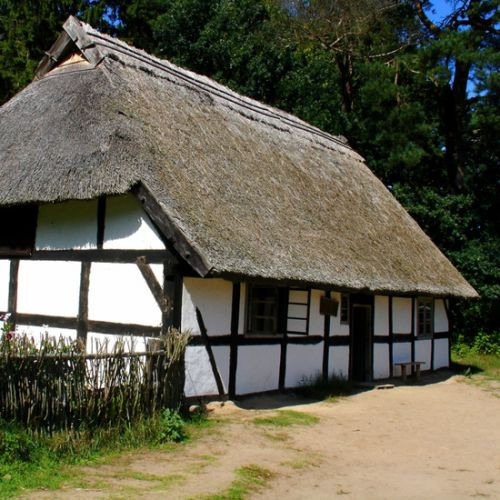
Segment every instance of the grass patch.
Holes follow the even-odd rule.
[[[48,437],[30,435],[26,430],[16,425],[0,422],[0,498],[8,498],[16,496],[28,490],[40,489],[55,490],[66,484],[84,487],[97,487],[93,483],[80,476],[74,466],[96,464],[108,462],[127,451],[147,448],[167,451],[179,449],[179,442],[194,439],[208,427],[215,425],[216,421],[208,421],[202,416],[197,416],[191,420],[185,421],[168,412],[157,417],[141,420],[131,425],[114,428],[79,432],[60,432]],[[148,475],[137,472],[131,479],[160,482],[163,488],[168,487],[175,478]]]
[[[466,349],[462,346],[459,351],[452,350],[452,368],[459,373],[468,377],[478,376],[492,380],[500,381],[500,356],[495,354],[482,354],[473,349]]]
[[[336,402],[340,399],[354,393],[354,386],[352,382],[340,377],[333,375],[326,382],[320,374],[319,377],[304,379],[300,387],[295,391],[303,397],[320,400],[332,403]]]
[[[253,423],[257,425],[282,427],[286,427],[296,425],[311,425],[315,424],[319,421],[318,417],[302,412],[291,410],[279,410],[276,415],[265,417],[260,417],[254,418]]]
[[[252,493],[256,492],[264,488],[268,481],[273,478],[274,474],[270,471],[258,465],[250,464],[251,465],[241,467],[235,471],[237,478],[231,484],[228,489],[221,493],[204,497],[207,500],[242,500]]]

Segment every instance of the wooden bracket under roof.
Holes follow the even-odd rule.
[[[35,79],[40,79],[53,69],[57,65],[63,61],[74,52],[80,51],[87,61],[95,67],[102,61],[103,57],[95,45],[88,36],[80,22],[75,17],[70,16],[63,25],[64,30],[36,68]]]

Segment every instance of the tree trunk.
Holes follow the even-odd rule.
[[[350,53],[346,51],[346,52],[336,54],[336,63],[340,73],[342,93],[342,110],[346,113],[352,112],[353,108],[354,93],[353,84],[353,70],[352,57]]]
[[[445,145],[445,163],[448,179],[448,189],[450,193],[456,194],[463,190],[465,157],[464,150],[464,124],[466,119],[467,107],[467,86],[470,70],[470,64],[466,64],[457,62],[455,68],[455,73],[452,86],[447,85],[443,88],[442,95],[442,115],[444,127]]]

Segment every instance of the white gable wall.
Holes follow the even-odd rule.
[[[412,305],[412,299],[404,297],[393,297],[393,332],[396,334],[400,334],[411,333]]]
[[[136,264],[98,263],[93,263],[91,267],[89,288],[88,311],[89,320],[95,320],[118,323],[160,326],[162,319],[162,313],[156,301]],[[161,285],[163,281],[163,266],[154,263],[151,267]]]
[[[375,306],[374,315],[374,335],[389,335],[389,297],[385,296],[381,296],[377,295],[374,299],[374,308]]]
[[[340,378],[347,379],[349,372],[349,346],[333,346],[329,348],[329,376],[333,375]]]
[[[240,346],[238,349],[238,358],[236,382],[236,393],[241,395],[246,394],[274,390],[278,389],[279,377],[280,357],[281,349],[279,345],[262,346]]]
[[[434,303],[434,332],[438,333],[439,332],[448,332],[449,328],[448,320],[444,303],[444,299],[436,299]]]
[[[324,335],[324,330],[325,316],[320,314],[320,301],[322,296],[324,296],[324,291],[312,289],[310,299],[309,322],[309,335]]]
[[[38,314],[52,316],[76,317],[78,313],[81,266],[80,262],[50,261],[21,260],[19,265],[17,311],[21,313]]]
[[[232,295],[232,282],[220,279],[184,278],[183,284],[182,303],[182,316],[181,329],[184,331],[189,331],[194,335],[199,335],[200,331],[196,314],[196,307],[199,308],[209,335],[230,335],[231,327]],[[239,317],[243,316],[242,310]]]
[[[38,215],[35,246],[36,250],[57,250],[80,249],[93,249],[97,248],[97,200],[90,201],[70,201],[61,203],[41,205],[38,211]]]
[[[131,194],[121,196],[106,198],[106,212],[103,249],[129,249],[152,250],[164,250],[165,246],[158,233],[144,211],[136,197]]]
[[[323,343],[319,343],[315,345],[298,345],[288,344],[287,349],[285,387],[290,388],[296,387],[313,382],[321,375],[322,371],[323,347]]]

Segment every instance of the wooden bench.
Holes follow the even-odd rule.
[[[408,368],[415,368],[415,376],[416,380],[419,380],[420,376],[420,369],[421,365],[425,365],[427,363],[420,361],[415,361],[413,362],[409,361],[407,362],[400,362],[394,363],[394,366],[398,366],[401,367],[401,377],[403,381],[406,381],[407,369]]]

